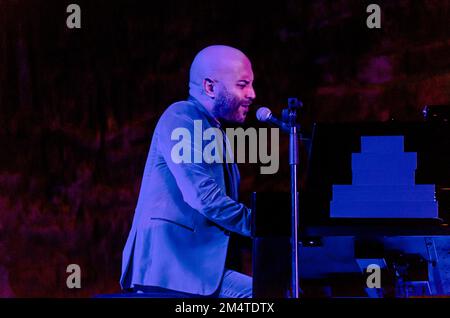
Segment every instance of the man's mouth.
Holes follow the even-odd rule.
[[[251,106],[247,104],[245,105],[246,104],[239,106],[243,109],[243,113],[244,117],[248,112],[249,110],[249,106]]]

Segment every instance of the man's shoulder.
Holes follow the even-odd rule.
[[[167,107],[161,116],[158,122],[164,122],[170,125],[171,122],[190,122],[196,120],[201,120],[203,121],[208,119],[205,113],[201,108],[201,107],[194,102],[189,100],[185,100],[183,101],[179,101],[174,103]]]
[[[180,101],[173,103],[166,108],[161,117],[174,116],[182,116],[186,115],[190,116],[198,114],[199,112],[194,102],[187,100],[183,100],[185,101]]]

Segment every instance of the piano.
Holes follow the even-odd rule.
[[[308,158],[304,186],[300,188],[299,221],[299,265],[301,297],[429,297],[450,295],[450,259],[448,252],[450,245],[450,126],[447,122],[428,121],[413,123],[388,122],[383,123],[314,124],[311,146],[306,149]],[[291,238],[290,193],[266,193],[253,193],[251,206],[254,210],[253,243],[253,287],[255,297],[291,298]],[[375,265],[381,272],[381,287],[369,288],[370,270]]]

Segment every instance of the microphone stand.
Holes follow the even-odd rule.
[[[274,117],[270,119],[272,116],[269,109],[263,110],[265,114],[261,114],[261,118],[257,115],[259,121],[267,121],[276,126],[280,127],[283,132],[289,133],[290,137],[289,142],[289,157],[290,171],[291,193],[291,276],[292,298],[299,298],[299,253],[298,249],[299,235],[298,231],[299,207],[298,184],[297,174],[299,163],[299,140],[300,135],[299,131],[300,127],[297,123],[297,111],[303,106],[301,101],[296,98],[288,98],[288,108],[283,109],[281,122]]]
[[[288,123],[290,136],[289,143],[289,158],[290,170],[291,192],[291,253],[292,271],[291,276],[292,282],[292,298],[299,298],[299,262],[298,239],[299,235],[298,230],[299,206],[297,169],[299,165],[299,144],[298,142],[299,128],[296,122],[297,116],[297,111],[302,105],[297,98],[288,98],[288,109],[284,111],[286,122]]]

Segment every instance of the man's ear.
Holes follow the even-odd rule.
[[[214,81],[208,78],[205,78],[203,81],[203,89],[206,95],[212,98],[213,100],[215,97],[215,92],[214,88],[215,84]]]

